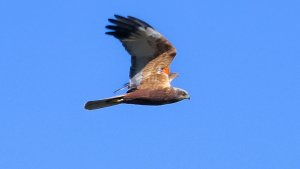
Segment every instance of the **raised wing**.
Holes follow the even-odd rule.
[[[121,41],[123,45],[131,56],[130,78],[129,87],[130,89],[141,88],[150,88],[154,86],[159,87],[170,86],[169,75],[165,73],[162,70],[169,67],[169,66],[176,54],[175,48],[171,45],[169,41],[165,38],[151,26],[145,22],[139,19],[129,16],[126,18],[115,14],[115,19],[108,19],[112,24],[105,27],[113,31],[105,33],[109,35],[112,35]]]

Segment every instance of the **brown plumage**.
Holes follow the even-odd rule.
[[[128,87],[128,91],[126,94],[105,99],[87,102],[85,106],[86,109],[91,110],[106,107],[123,103],[129,104],[152,105],[159,105],[168,104],[180,101],[184,99],[188,99],[189,97],[188,93],[184,90],[170,86],[171,81],[179,75],[176,73],[170,73],[169,69],[170,65],[176,54],[176,50],[167,39],[166,39],[150,25],[139,19],[129,16],[127,18],[115,14],[115,19],[108,19],[113,25],[105,26],[112,31],[105,34],[111,35],[119,39],[129,54],[131,55],[130,80],[124,87]]]

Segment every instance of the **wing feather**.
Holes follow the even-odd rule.
[[[129,89],[137,88],[145,88],[153,86],[163,86],[156,84],[162,84],[165,86],[170,86],[169,81],[169,76],[164,74],[159,70],[169,66],[176,54],[176,50],[167,39],[166,39],[157,31],[153,27],[147,23],[137,18],[131,16],[125,17],[119,15],[115,15],[115,19],[109,19],[108,21],[113,24],[105,27],[111,31],[105,33],[111,35],[119,39],[127,51],[131,56],[130,78]],[[152,78],[154,77],[160,77],[158,78]],[[143,86],[139,87],[139,86],[143,84]]]

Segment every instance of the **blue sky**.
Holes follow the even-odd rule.
[[[140,1],[136,0],[116,1],[101,1],[97,0],[73,1],[1,0],[0,5],[0,78],[0,101],[1,105],[0,122],[0,169],[56,169],[61,168],[84,169],[88,168],[97,169],[265,169],[291,169],[300,168],[300,50],[299,46],[300,42],[300,3],[296,1],[259,0],[245,1],[198,1],[194,0],[176,1]],[[113,14],[130,15],[140,18],[149,23],[169,39],[177,49],[178,53],[171,67],[172,71],[181,74],[172,84],[189,91],[191,99],[174,104],[156,107],[122,105],[94,111],[87,111],[82,108],[86,101],[113,96],[112,92],[127,82],[130,58],[118,41],[104,34],[107,21]]]

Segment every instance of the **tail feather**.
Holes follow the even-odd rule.
[[[90,110],[91,110],[107,107],[119,104],[121,104],[123,100],[124,95],[119,95],[121,96],[118,96],[110,98],[99,100],[92,101],[88,101],[85,105],[85,109]]]

